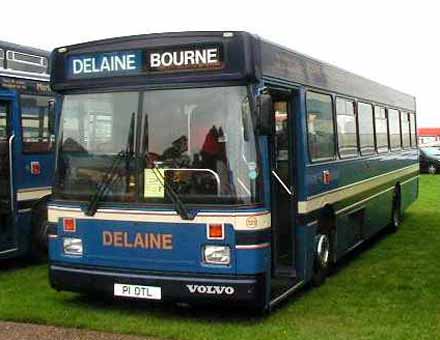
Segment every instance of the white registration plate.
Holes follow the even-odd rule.
[[[129,297],[143,299],[161,300],[162,296],[160,287],[146,286],[132,285],[124,284],[120,284],[114,283],[114,296]]]

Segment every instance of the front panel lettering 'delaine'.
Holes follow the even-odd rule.
[[[134,248],[152,249],[169,250],[173,250],[174,247],[173,242],[173,234],[155,233],[141,233],[129,234],[128,232],[118,231],[102,231],[102,245],[105,247]]]

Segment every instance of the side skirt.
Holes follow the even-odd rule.
[[[271,300],[268,305],[269,309],[269,311],[271,310],[280,303],[285,300],[292,295],[297,291],[304,286],[305,282],[303,281],[299,281],[289,288],[284,291],[280,294]]]
[[[11,248],[13,249],[9,249],[0,251],[0,257],[7,256],[15,255],[16,251],[17,253],[19,249],[17,248]]]

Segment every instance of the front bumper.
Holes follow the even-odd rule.
[[[170,273],[128,272],[106,268],[75,267],[52,263],[49,267],[49,277],[51,286],[55,289],[75,292],[94,293],[98,292],[110,295],[114,294],[114,283],[160,287],[162,291],[162,302],[214,303],[219,302],[229,302],[239,305],[261,307],[265,305],[266,299],[265,279],[263,274],[257,275],[236,276],[226,275],[208,275],[184,273]]]

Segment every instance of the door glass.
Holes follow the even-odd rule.
[[[289,103],[286,97],[274,99],[274,118],[275,132],[273,150],[274,154],[273,173],[273,212],[274,234],[274,259],[275,271],[278,275],[285,270],[290,270],[293,263],[293,251],[292,228],[293,226],[290,212],[291,208],[290,176],[289,165],[289,121],[288,117],[289,113]]]
[[[277,174],[283,182],[287,185],[289,184],[288,159],[289,152],[288,151],[288,120],[287,101],[274,101],[275,127],[275,159],[275,169]]]
[[[0,101],[0,251],[14,247],[15,238],[13,221],[11,220],[10,191],[10,185],[9,181],[10,177],[9,166],[9,145],[8,140],[10,133],[9,121],[10,113],[10,107],[9,102],[4,101]]]
[[[0,101],[0,200],[3,200],[9,198],[9,164],[8,141],[9,133],[8,120],[9,106],[8,102]]]

